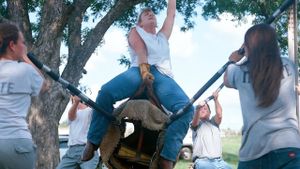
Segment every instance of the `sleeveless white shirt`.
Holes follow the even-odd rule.
[[[148,63],[151,65],[155,65],[156,67],[161,73],[173,78],[173,75],[171,66],[170,53],[169,44],[167,39],[165,35],[161,32],[160,32],[156,34],[152,34],[145,31],[145,30],[138,26],[136,26],[136,29],[140,36],[143,40],[146,46]],[[131,66],[133,67],[137,67],[138,65],[138,57],[134,50],[129,46],[129,51],[131,58]]]

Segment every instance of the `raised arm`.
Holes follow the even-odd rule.
[[[230,56],[229,57],[229,61],[233,61],[235,63],[239,61],[242,57],[238,52],[238,50],[237,50],[233,52],[232,52]],[[226,70],[224,74],[223,81],[224,85],[229,88],[233,88],[229,83],[228,79],[227,70]]]
[[[77,110],[80,100],[80,98],[76,96],[73,96],[71,97],[72,101],[72,105],[68,112],[68,118],[71,122],[72,121],[76,119],[76,114]]]
[[[215,91],[213,94],[214,97],[215,107],[216,114],[214,118],[215,121],[219,126],[222,120],[222,108],[219,102],[218,97],[218,92]]]
[[[197,127],[199,125],[200,117],[200,113],[199,108],[200,110],[200,105],[197,105],[195,110],[194,117],[193,117],[191,125],[192,129]]]
[[[168,0],[167,15],[162,27],[160,31],[161,32],[168,38],[166,39],[169,39],[171,35],[174,23],[175,18],[176,6],[176,0]]]

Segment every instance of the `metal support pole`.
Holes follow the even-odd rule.
[[[289,11],[288,30],[288,50],[289,58],[295,63],[297,72],[296,77],[295,85],[298,85],[299,81],[298,80],[299,73],[298,68],[298,59],[299,61],[298,54],[298,41],[297,37],[298,33],[297,12],[297,4],[298,0],[296,0],[293,5],[290,9]],[[299,128],[300,129],[299,110],[299,98],[297,93],[296,100],[296,113],[298,118]]]

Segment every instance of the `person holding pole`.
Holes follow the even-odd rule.
[[[257,24],[248,29],[244,38],[244,53],[248,60],[244,65],[229,65],[224,76],[224,83],[226,87],[237,89],[239,93],[243,119],[242,139],[242,143],[240,148],[238,169],[293,169],[300,168],[300,136],[297,116],[296,113],[296,98],[295,81],[296,71],[295,66],[288,58],[280,57],[280,50],[278,44],[276,33],[273,27],[267,24]],[[229,56],[229,60],[235,62],[239,61],[241,57],[236,50]]]
[[[216,114],[210,119],[211,111],[209,105],[205,102],[201,102],[196,106],[196,110],[191,125],[193,136],[193,155],[194,169],[203,169],[201,168],[210,169],[216,169],[220,168],[225,169],[232,169],[222,158],[222,152],[221,135],[219,127],[221,123],[222,119],[222,108],[219,102],[218,97],[218,91],[215,91],[212,96],[215,103],[215,108]]]
[[[116,77],[104,85],[98,95],[96,101],[106,112],[113,112],[113,104],[117,101],[127,98],[133,95],[139,87],[142,82],[152,83],[155,94],[162,105],[170,112],[176,112],[189,102],[189,98],[175,81],[173,77],[171,69],[170,54],[168,39],[170,38],[172,31],[175,17],[176,5],[176,0],[168,0],[167,15],[161,28],[158,32],[156,31],[157,23],[156,16],[150,8],[143,9],[139,17],[137,25],[129,32],[128,40],[129,44],[129,49],[131,56],[131,68]],[[182,141],[188,131],[189,123],[192,119],[194,109],[191,105],[187,110],[185,114],[178,119],[172,122],[166,129],[162,151],[160,153],[160,168],[166,169],[173,168],[182,145]],[[107,130],[110,121],[108,119],[98,112],[94,111],[88,134],[88,141],[84,152],[82,158],[85,161],[91,159],[93,154],[92,152],[97,149],[102,140],[103,137]]]
[[[71,99],[72,105],[68,112],[69,136],[68,143],[68,147],[69,147],[66,153],[62,158],[61,162],[59,164],[56,169],[75,169],[79,167],[82,169],[94,169],[96,168],[99,161],[99,156],[97,151],[94,152],[94,156],[91,160],[84,162],[81,161],[81,155],[86,144],[87,138],[86,138],[92,115],[92,109],[90,108],[86,105],[80,102],[80,98],[76,96],[72,96]]]
[[[8,22],[0,23],[0,169],[31,169],[35,168],[36,150],[36,146],[33,142],[31,134],[26,119],[31,102],[31,96],[37,96],[41,91],[43,92],[47,90],[47,86],[42,75],[27,57],[27,49],[23,35],[17,26],[13,23]]]

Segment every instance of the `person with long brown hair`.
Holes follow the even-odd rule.
[[[27,56],[27,49],[23,35],[19,29],[15,24],[6,22],[7,23],[0,23],[0,169],[31,169],[35,168],[35,160],[36,152],[35,154],[36,147],[32,140],[32,136],[28,128],[26,118],[31,102],[31,96],[37,96],[41,90],[45,91],[47,87],[44,82],[44,80],[41,74],[38,70],[32,63]]]
[[[296,112],[296,96],[295,81],[296,71],[295,66],[288,58],[280,56],[280,51],[275,30],[272,26],[265,24],[259,24],[253,26],[247,30],[244,40],[244,48],[248,61],[244,64],[238,66],[233,64],[228,67],[224,76],[224,83],[227,87],[237,89],[239,93],[243,119],[242,140],[239,155],[239,162],[238,169],[293,169],[300,168],[300,138],[298,122]],[[241,57],[236,50],[228,59],[235,62],[240,61]]]

